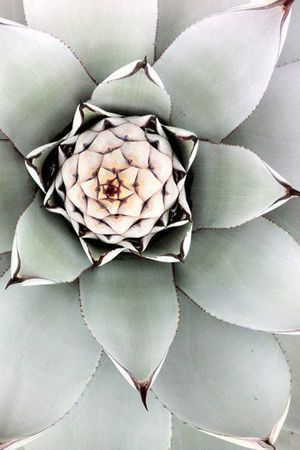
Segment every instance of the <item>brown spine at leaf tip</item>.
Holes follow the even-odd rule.
[[[276,448],[270,441],[268,437],[264,442],[266,443],[268,447],[266,448],[269,448],[273,450],[276,450]]]
[[[300,191],[290,186],[288,186],[286,187],[287,191],[287,195],[290,197],[300,197]]]
[[[282,6],[284,13],[290,12],[289,11],[291,7],[294,2],[294,0],[283,0],[282,5]]]
[[[147,382],[139,384],[138,388],[139,390],[142,402],[146,410],[148,411],[147,400],[147,396],[149,387],[149,383]]]

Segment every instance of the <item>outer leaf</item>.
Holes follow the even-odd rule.
[[[68,48],[52,36],[25,27],[9,25],[3,25],[0,20],[0,57],[2,62],[0,70],[0,95],[1,99],[0,114],[0,125],[3,131],[7,134],[21,152],[25,154],[36,147],[50,141],[70,123],[76,107],[79,102],[88,98],[93,88],[94,84],[81,65]]]
[[[13,237],[14,232],[18,218],[33,197],[33,188],[30,182],[29,177],[26,171],[24,161],[8,140],[0,140],[0,204],[1,215],[0,226],[0,252],[6,252],[11,250]]]
[[[171,450],[180,450],[184,449],[193,450],[237,450],[240,448],[235,445],[205,434],[202,432],[193,428],[177,419],[178,418],[173,417],[172,422],[172,430],[173,428]]]
[[[292,379],[292,394],[291,403],[288,416],[284,426],[285,429],[296,432],[300,434],[300,355],[300,336],[287,336],[281,335],[277,337],[285,353],[291,369]]]
[[[22,0],[1,0],[0,7],[0,17],[4,17],[7,19],[25,24],[25,18],[23,5]]]
[[[198,21],[215,13],[223,11],[237,5],[245,3],[241,0],[200,0],[186,0],[183,2],[180,0],[158,0],[158,10],[159,14],[158,21],[158,28],[156,42],[156,57],[159,57],[165,48],[166,49],[174,40],[174,39],[188,27]]]
[[[221,438],[227,439],[231,438],[245,446],[253,444],[252,448],[263,448],[266,438],[285,412],[288,401],[290,384],[289,371],[286,361],[273,336],[248,330],[227,324],[209,316],[185,297],[181,296],[180,306],[181,318],[178,332],[160,374],[155,383],[153,388],[162,403],[166,405],[176,416],[192,425],[204,430],[219,434]],[[265,448],[270,448],[265,444]]]
[[[300,56],[300,51],[299,47],[300,35],[299,23],[300,19],[300,6],[299,1],[295,1],[293,5],[291,17],[291,22],[290,24],[286,42],[279,60],[279,64],[284,64],[289,63],[293,61],[299,60]]]
[[[299,120],[300,114],[300,87],[299,83],[300,71],[300,61],[280,68],[276,68],[268,89],[260,104],[254,112],[227,140],[230,143],[243,145],[254,151],[276,170],[277,170],[296,188],[300,189],[300,178],[299,174],[300,158],[299,146],[300,138]]]
[[[281,4],[277,3],[262,9],[249,6],[248,9],[229,12],[210,17],[193,25],[181,34],[162,55],[154,65],[172,99],[173,104],[172,115],[172,122],[176,125],[198,132],[198,137],[219,141],[229,133],[247,117],[259,102],[265,91],[271,77],[281,44],[280,38],[284,17]]]
[[[72,229],[68,227],[67,222],[59,216],[48,212],[41,204],[37,197],[34,201],[22,215],[17,225],[12,256],[12,261],[11,272],[12,278],[11,283],[35,284],[48,284],[72,281],[78,277],[90,264],[84,253],[79,241]]]
[[[106,110],[127,115],[138,115],[153,114],[165,121],[169,121],[171,113],[171,100],[164,88],[158,77],[149,64],[144,61],[136,61],[119,70],[114,74],[97,86],[92,95],[91,101],[97,106]]]
[[[0,295],[0,303],[1,307],[0,324],[1,381],[0,388],[0,442],[14,441],[31,435],[51,425],[70,409],[84,388],[96,365],[99,357],[99,349],[84,326],[80,314],[76,285],[47,286],[31,288],[25,288],[14,286],[5,291],[4,287],[8,279],[7,273],[1,282]]]
[[[86,66],[95,79],[101,81],[119,67],[131,61],[144,58],[146,54],[151,63],[153,58],[157,16],[157,2],[153,0],[132,0],[124,2],[123,0],[90,0],[84,3],[73,0],[24,0],[26,14],[29,25],[55,35],[68,44],[75,52]]]
[[[177,325],[178,315],[176,293],[173,283],[171,266],[152,262],[148,260],[132,257],[122,257],[96,270],[85,273],[80,280],[80,287],[83,313],[88,326],[92,332],[131,384],[144,395],[151,384],[163,360],[174,337]]]
[[[255,218],[282,203],[280,200],[285,201],[289,198],[287,187],[280,184],[279,177],[259,158],[246,148],[234,146],[218,145],[207,143],[200,143],[198,154],[193,167],[194,179],[191,194],[193,209],[194,228],[224,228],[238,225]]]
[[[143,411],[135,395],[115,369],[109,359],[104,357],[103,362],[97,371],[95,379],[77,406],[60,422],[39,439],[26,446],[26,450],[57,450],[73,448],[72,450],[90,449],[105,450],[157,450],[169,448],[171,429],[171,416],[154,398],[152,394],[149,395],[149,412]]]
[[[179,287],[196,302],[207,311],[218,318],[236,324],[255,329],[280,332],[297,332],[300,328],[300,248],[290,236],[278,227],[265,219],[261,218],[239,228],[230,230],[206,231],[196,232],[193,237],[193,245],[184,265],[176,266],[176,281]]]

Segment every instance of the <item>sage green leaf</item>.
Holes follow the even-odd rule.
[[[109,117],[111,122],[113,122],[113,119],[120,118],[121,116],[117,114],[107,112],[98,107],[86,102],[79,104],[76,110],[72,123],[72,127],[67,139],[66,142],[72,141],[72,140],[82,126],[87,126],[92,120],[99,121],[105,118]]]
[[[1,0],[0,5],[0,17],[1,17],[24,24],[26,23],[24,12],[23,4],[22,0]]]
[[[9,137],[20,151],[25,154],[37,147],[50,141],[71,122],[78,102],[88,99],[95,85],[72,53],[62,42],[52,36],[25,27],[1,24],[0,20],[0,56],[2,64],[0,70],[0,95],[1,99],[0,112],[0,127]]]
[[[300,244],[300,226],[299,228],[300,220],[300,203],[299,198],[295,198],[281,207],[273,211],[267,215],[267,218],[274,222],[287,232]]]
[[[24,160],[8,140],[0,140],[0,209],[1,213],[0,226],[0,253],[11,251],[12,245],[13,237],[18,218],[23,211],[28,205],[33,196],[33,187],[25,167]]]
[[[143,257],[162,262],[174,262],[183,261],[186,257],[190,249],[192,233],[192,223],[188,223],[181,226],[171,228],[156,235],[150,242],[147,248],[142,254]]]
[[[228,9],[246,2],[241,0],[200,0],[185,0],[184,2],[180,0],[158,0],[158,26],[156,42],[156,58],[158,58],[161,54],[176,38],[181,33],[188,27],[200,20],[211,15]]]
[[[29,25],[55,35],[70,46],[96,80],[100,82],[118,68],[136,59],[142,59],[147,56],[150,64],[153,60],[157,17],[157,2],[153,0],[126,0],[90,0],[84,3],[74,0],[24,0],[26,14]]]
[[[194,178],[191,193],[193,208],[194,228],[226,228],[239,225],[264,214],[278,205],[287,200],[287,188],[278,182],[279,178],[262,160],[249,150],[243,147],[224,145],[218,145],[200,142],[198,153],[193,166]]]
[[[35,182],[40,188],[44,192],[46,192],[43,179],[43,165],[48,156],[50,155],[51,151],[55,149],[61,141],[55,141],[51,143],[48,143],[42,146],[35,149],[27,155],[24,162],[29,173]]]
[[[0,351],[1,355],[0,414],[0,442],[14,441],[30,436],[53,424],[68,411],[78,399],[94,370],[99,358],[99,348],[84,325],[80,312],[77,287],[74,283],[55,286],[29,287],[13,286],[4,291],[9,276],[8,272],[1,281],[0,292]]]
[[[105,264],[109,262],[116,257],[126,249],[123,247],[114,247],[110,245],[100,241],[96,241],[92,239],[85,239],[81,238],[80,241],[85,252],[92,264],[96,266],[100,266]]]
[[[286,64],[294,61],[299,60],[300,56],[299,41],[300,43],[300,31],[299,27],[300,15],[300,5],[298,0],[293,3],[292,10],[291,19],[286,41],[279,59],[279,64]]]
[[[172,437],[171,450],[181,450],[185,449],[192,450],[238,450],[239,447],[231,443],[228,443],[223,440],[208,435],[192,427],[187,424],[182,422],[175,417],[172,417]]]
[[[264,441],[286,412],[289,398],[290,384],[289,369],[283,354],[274,337],[265,333],[251,331],[219,321],[209,315],[181,294],[180,299],[180,323],[178,331],[161,371],[152,388],[160,401],[180,419],[197,428],[245,443]]]
[[[299,119],[300,115],[300,87],[299,83],[300,71],[300,62],[298,62],[277,68],[275,70],[268,89],[260,104],[251,116],[233,133],[228,137],[226,141],[232,144],[244,145],[254,151],[283,176],[292,184],[294,188],[300,189],[300,177],[299,173],[300,159],[299,145],[300,139]]]
[[[143,395],[142,389],[145,385],[147,390],[156,375],[174,337],[176,331],[178,318],[178,309],[176,293],[173,282],[172,267],[167,264],[162,264],[133,256],[125,257],[123,256],[100,268],[86,273],[80,277],[80,287],[83,315],[90,330],[113,360],[126,378]]]
[[[276,450],[299,450],[300,446],[300,434],[293,432],[283,430],[280,434],[277,442],[276,443]]]
[[[294,431],[300,434],[300,336],[295,336],[281,335],[276,337],[277,338],[285,354],[290,366],[292,379],[292,391],[291,402],[288,415],[284,427],[287,430]]]
[[[199,141],[196,135],[192,132],[175,127],[169,126],[163,126],[164,131],[166,132],[169,139],[171,143],[174,142],[174,150],[178,149],[177,150],[177,155],[186,170],[188,171],[192,165],[198,151]]]
[[[104,356],[93,381],[79,402],[64,419],[50,429],[39,439],[25,446],[25,450],[58,450],[65,449],[80,450],[84,449],[111,450],[161,450],[169,448],[171,435],[171,417],[167,410],[161,406],[150,392],[149,397],[149,412],[143,410],[133,391],[122,378],[108,358]]]
[[[36,284],[43,284],[67,282],[72,281],[91,265],[81,246],[78,238],[67,222],[60,216],[46,210],[42,205],[37,196],[32,203],[21,216],[16,229],[12,257],[11,275],[12,277],[11,283]]]
[[[193,244],[184,265],[175,265],[176,281],[179,287],[198,304],[213,316],[231,323],[251,328],[273,332],[298,332],[300,328],[300,247],[286,232],[264,218],[260,218],[241,227],[229,230],[204,230],[197,232],[193,235]]]
[[[157,75],[150,65],[143,61],[136,61],[120,69],[98,85],[92,95],[91,102],[97,106],[109,111],[126,115],[141,115],[152,114],[165,121],[169,121],[171,113],[171,101],[169,96],[165,90]]]
[[[280,45],[280,36],[283,29],[283,9],[277,2],[266,8],[251,6],[244,10],[237,10],[213,16],[196,23],[183,32],[169,47],[154,64],[154,68],[158,73],[172,99],[172,124],[189,129],[197,133],[200,138],[219,141],[227,135],[241,123],[254,109],[264,94],[276,63]],[[224,53],[224,49],[231,50]]]

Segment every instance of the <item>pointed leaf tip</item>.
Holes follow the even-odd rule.
[[[194,23],[179,35],[155,62],[154,66],[172,99],[172,124],[193,130],[203,139],[219,142],[247,118],[263,97],[273,72],[283,40],[281,36],[286,34],[286,26],[282,34],[283,23],[288,5],[281,0],[277,2],[268,0],[262,0],[237,7],[225,13],[212,16]],[[222,58],[224,47],[232,50]],[[222,60],[222,67],[216,67],[215,60]],[[188,74],[182,68],[188,65],[191,69]],[[238,43],[234,41],[237,33],[239,36]],[[236,69],[242,65],[243,71]]]
[[[11,278],[10,278],[5,287],[5,291],[6,290],[11,286],[15,284],[17,284],[21,282],[21,280],[14,277],[13,277]],[[0,449],[1,450],[1,446]]]
[[[285,12],[289,12],[289,11],[291,7],[294,2],[294,0],[283,0],[282,5],[283,8]]]
[[[288,197],[300,197],[300,191],[296,189],[291,186],[286,186],[287,192]]]
[[[102,266],[100,270],[88,271],[80,277],[80,289],[83,314],[90,330],[128,382],[138,391],[141,383],[152,382],[161,365],[174,337],[177,327],[178,307],[171,269],[170,265],[160,264],[158,269],[158,263],[135,257],[125,258],[121,260],[115,260],[110,264]],[[96,286],[101,286],[101,294]],[[161,297],[169,301],[161,302]],[[148,285],[151,278],[152,286]]]
[[[147,396],[150,385],[150,383],[149,382],[145,382],[143,383],[139,383],[137,387],[140,394],[141,399],[144,406],[147,411],[148,411],[147,400]]]

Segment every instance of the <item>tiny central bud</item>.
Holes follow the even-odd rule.
[[[114,198],[114,197],[119,195],[120,191],[120,187],[118,186],[112,185],[114,184],[109,184],[108,186],[104,187],[104,189],[105,193],[108,198]]]

